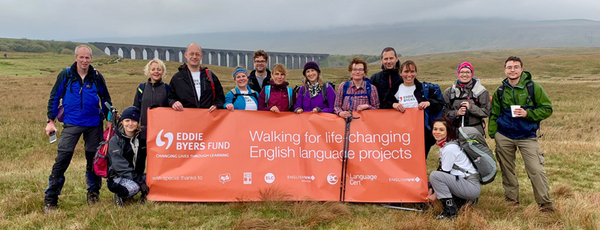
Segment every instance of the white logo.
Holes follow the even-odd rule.
[[[419,182],[420,180],[419,176],[418,178],[417,176],[415,179],[416,182]]]
[[[274,182],[275,178],[274,174],[270,173],[267,173],[264,177],[265,181],[270,184]]]
[[[330,173],[327,177],[327,182],[332,185],[335,185],[338,181],[338,176],[334,173]]]
[[[244,172],[243,175],[243,184],[252,184],[252,173],[250,172]]]
[[[159,147],[163,147],[161,146],[165,145],[165,142],[161,140],[162,132],[163,134],[164,129],[158,133],[156,140],[156,145]],[[171,145],[173,141],[173,134],[170,132],[164,134],[164,137],[168,139],[168,143],[165,149],[168,149]]]
[[[224,184],[225,182],[229,182],[231,179],[231,177],[229,173],[224,173],[226,174],[220,174],[219,177],[219,181]]]

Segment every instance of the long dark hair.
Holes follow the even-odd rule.
[[[433,122],[432,127],[433,130],[433,124],[437,123],[435,122],[440,122],[445,126],[447,133],[447,135],[446,140],[449,141],[455,140],[457,139],[457,135],[455,127],[453,126],[451,121],[450,118],[446,117],[447,116],[443,116],[438,118]]]

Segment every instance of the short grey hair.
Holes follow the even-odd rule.
[[[93,53],[91,48],[89,46],[85,45],[80,45],[76,47],[74,51],[75,52],[75,56],[77,56],[78,52],[79,49],[82,48],[87,48],[90,52],[90,54],[93,58]]]

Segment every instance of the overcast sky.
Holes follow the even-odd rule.
[[[9,0],[0,0],[0,37],[54,40],[72,40],[85,38],[150,36],[210,32],[304,30],[343,26],[379,24],[391,24],[410,21],[445,19],[497,18],[506,18],[526,20],[586,19],[600,21],[600,1],[596,0],[422,0],[291,0],[217,0],[213,1],[193,0]]]

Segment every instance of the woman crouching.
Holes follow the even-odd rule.
[[[143,202],[146,200],[146,196],[149,192],[149,188],[146,184],[145,163],[145,157],[142,153],[138,154],[140,142],[139,136],[141,128],[139,124],[140,112],[137,107],[132,106],[125,109],[121,115],[119,124],[114,136],[110,139],[108,155],[108,177],[107,184],[110,191],[114,193],[113,201],[116,206],[124,206],[124,202],[141,191],[140,201]]]
[[[458,144],[456,130],[452,125],[450,119],[446,117],[440,117],[433,122],[432,134],[436,141],[436,145],[440,146],[440,164],[438,170],[431,173],[429,179],[431,186],[428,197],[431,203],[438,198],[442,203],[443,207],[443,211],[437,218],[453,218],[457,213],[461,206],[467,202],[475,202],[481,192],[479,178],[479,174],[467,156],[462,150]]]

